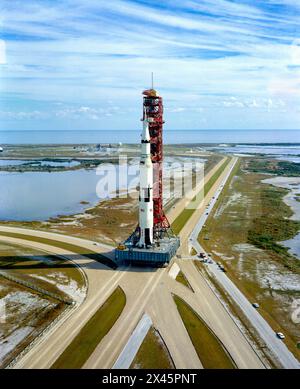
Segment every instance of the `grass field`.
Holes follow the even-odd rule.
[[[190,306],[185,303],[182,299],[175,295],[174,300],[180,315],[200,360],[205,369],[236,369],[235,365],[231,358],[219,340],[215,335],[200,318],[192,309]]]
[[[227,158],[224,162],[209,180],[204,186],[198,194],[193,198],[192,202],[198,201],[200,203],[210,190],[214,184],[223,172],[229,163],[231,158]],[[193,214],[195,212],[196,206],[192,208],[194,209],[184,209],[181,213],[174,221],[172,224],[172,228],[175,234],[179,234],[182,229],[187,222]]]
[[[249,158],[247,162],[247,169],[252,172],[257,173],[263,173],[272,174],[280,176],[296,176],[294,177],[300,176],[300,166],[298,163],[286,161],[280,161],[264,157],[257,156],[254,158]]]
[[[179,272],[176,278],[176,281],[179,282],[190,289],[190,290],[194,292],[191,286],[186,277],[182,271],[179,271]]]
[[[156,331],[154,327],[151,327],[135,357],[135,358],[130,367],[130,369],[175,369],[172,360],[166,347],[158,332]]]
[[[51,367],[53,369],[80,369],[88,359],[100,342],[113,326],[121,314],[126,304],[126,296],[122,289],[119,286],[106,301],[83,327],[75,338]]]

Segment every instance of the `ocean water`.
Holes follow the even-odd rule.
[[[0,145],[11,144],[76,144],[99,143],[139,143],[140,137],[140,130],[111,130],[107,131],[103,130],[95,131],[86,130],[82,131],[42,131],[0,131]],[[208,143],[300,143],[300,130],[164,130],[164,142],[168,144]]]

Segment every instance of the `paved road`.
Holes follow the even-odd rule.
[[[17,227],[11,227],[0,225],[0,233],[5,232],[18,234],[22,234],[34,237],[39,237],[48,239],[64,243],[72,244],[88,250],[90,250],[100,254],[103,254],[109,258],[114,260],[114,247],[103,243],[100,243],[85,239],[57,233],[37,230]]]
[[[249,343],[244,334],[236,324],[234,320],[228,313],[224,306],[214,292],[208,285],[206,280],[198,270],[192,261],[179,260],[178,263],[188,280],[194,291],[194,293],[179,283],[173,283],[170,287],[170,291],[182,297],[199,315],[212,330],[221,341],[235,362],[238,368],[242,369],[247,368],[260,369],[265,367],[258,355]]]
[[[202,212],[201,216],[197,220],[196,224],[192,230],[192,232],[189,236],[189,240],[195,249],[199,252],[201,248],[197,240],[200,233],[208,218],[210,213],[213,209],[221,193],[235,166],[238,161],[238,158],[233,158],[227,169],[226,173],[218,180],[206,198],[205,208],[205,212]]]
[[[209,270],[226,291],[242,310],[274,356],[284,368],[300,368],[300,363],[289,350],[282,340],[278,339],[272,328],[252,305],[231,280],[218,268],[217,264],[213,260],[213,264],[207,264]],[[190,242],[197,252],[197,253],[204,252],[197,239],[202,229],[205,224],[209,214],[212,210],[217,200],[237,161],[235,159],[234,163],[224,178],[220,183],[214,197],[210,202],[206,212],[201,216],[192,233],[190,236]]]
[[[129,369],[141,345],[153,323],[149,315],[144,314],[134,331],[130,337],[125,347],[115,363],[112,368],[115,369]]]
[[[225,182],[229,175],[231,170],[236,162],[238,158],[233,158],[213,185],[199,206],[188,220],[180,232],[181,246],[179,252],[180,254],[185,256],[190,254],[191,248],[191,231],[195,231],[194,230],[196,226],[199,222],[205,215],[208,212],[206,208],[208,204],[210,204],[213,200],[213,198],[218,190],[221,186],[221,184]],[[208,182],[207,178],[204,183]]]
[[[212,168],[205,176],[203,182],[199,182],[196,188],[190,192],[189,192],[187,196],[182,198],[183,199],[178,200],[172,208],[168,210],[167,214],[169,222],[172,224],[173,222],[181,213],[190,202],[192,197],[194,197],[195,193],[199,193],[203,187],[224,163],[226,159],[226,157],[224,157],[221,161]]]
[[[126,305],[120,317],[109,333],[101,342],[87,361],[83,368],[110,368],[114,365],[145,312],[149,315],[165,341],[176,368],[203,368],[180,317],[172,297],[173,292],[185,299],[216,333],[229,351],[238,367],[245,368],[264,368],[263,364],[243,335],[237,328],[235,323],[193,264],[182,261],[176,262],[182,268],[195,291],[195,294],[170,277],[167,269],[161,269],[119,268],[114,271],[97,262],[57,247],[32,241],[25,240],[19,237],[15,238],[1,237],[1,240],[37,248],[53,254],[60,255],[73,260],[84,270],[88,281],[88,292],[85,301],[74,311],[56,325],[17,363],[16,368],[49,368],[74,338],[89,319],[106,300],[118,285],[122,287],[126,295]],[[112,256],[112,247],[103,245],[95,246],[93,242],[82,239],[56,234],[25,229],[0,226],[0,231],[22,233],[26,235],[41,236],[51,239],[76,244],[108,256]],[[193,219],[188,225],[193,227],[197,217],[204,210],[197,210]],[[204,202],[208,202],[213,191],[210,191]],[[224,178],[228,169],[225,169],[219,180]],[[178,215],[181,211],[181,205],[176,210]]]

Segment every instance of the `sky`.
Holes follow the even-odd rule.
[[[142,113],[142,90],[151,87],[151,72],[154,72],[155,87],[164,98],[166,129],[300,129],[300,0],[115,0],[1,0],[0,13],[0,130],[134,130],[140,128],[140,120]]]

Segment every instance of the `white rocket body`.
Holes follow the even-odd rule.
[[[151,158],[151,149],[149,127],[149,120],[145,114],[145,118],[143,124],[143,130],[141,144],[140,176],[140,185],[139,208],[139,216],[140,238],[138,245],[141,249],[142,248],[153,245],[153,226],[154,222],[153,215],[153,166]]]

